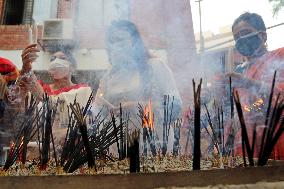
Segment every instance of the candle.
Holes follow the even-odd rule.
[[[35,28],[34,32],[35,30],[34,37],[34,42],[36,45],[37,41],[38,29],[36,24],[34,26]]]
[[[32,28],[30,25],[28,29],[28,34],[29,44],[33,44],[33,39]]]

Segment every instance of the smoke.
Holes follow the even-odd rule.
[[[183,118],[182,112],[193,102],[192,87],[192,79],[198,80],[202,77],[204,82],[201,93],[203,103],[212,103],[214,98],[219,104],[226,106],[223,110],[228,111],[228,95],[224,98],[224,94],[228,94],[228,85],[229,81],[223,83],[221,76],[227,71],[226,64],[230,58],[222,51],[213,54],[205,53],[197,55],[189,0],[178,1],[150,0],[82,0],[72,4],[74,37],[78,45],[74,51],[78,64],[78,71],[77,78],[88,83],[93,83],[94,88],[99,87],[93,106],[94,115],[104,106],[106,115],[109,109],[118,108],[120,104],[135,117],[137,110],[137,102],[145,105],[152,99],[157,134],[162,137],[163,113],[163,95],[175,96],[172,119]],[[81,70],[92,72],[94,74],[86,74]],[[124,19],[124,24],[120,21]]]

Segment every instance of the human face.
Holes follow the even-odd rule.
[[[112,32],[112,36],[110,36],[108,43],[108,50],[112,66],[119,66],[131,64],[133,61],[133,49],[132,38],[131,34],[128,31],[124,30],[118,29]]]
[[[257,57],[263,54],[260,53],[265,49],[265,45],[264,45],[266,40],[265,37],[266,37],[266,33],[264,32],[260,32],[246,22],[242,21],[240,22],[234,26],[233,30],[233,34],[236,44],[236,48],[239,52],[241,54],[246,57]]]
[[[56,52],[51,56],[49,68],[49,72],[53,79],[58,80],[65,78],[67,78],[71,76],[71,73],[70,64],[67,59],[66,55],[62,52]]]

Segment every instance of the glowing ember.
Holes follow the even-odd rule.
[[[264,103],[263,99],[259,98],[251,105],[244,105],[243,108],[246,112],[257,111],[263,110],[262,109],[262,105],[263,107]]]
[[[251,110],[250,109],[252,108],[248,107],[250,106],[244,105],[244,109],[246,112],[250,112]]]

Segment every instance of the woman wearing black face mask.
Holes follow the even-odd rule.
[[[227,75],[232,77],[233,83],[240,95],[241,101],[244,106],[243,108],[245,115],[249,134],[252,138],[253,125],[258,121],[257,125],[260,126],[264,123],[263,116],[264,118],[264,112],[260,113],[256,110],[255,105],[259,102],[267,103],[274,72],[277,69],[277,77],[275,85],[275,94],[280,93],[283,97],[284,81],[284,48],[280,48],[272,51],[268,51],[266,45],[267,37],[266,28],[263,19],[258,15],[254,13],[248,13],[248,12],[239,16],[234,22],[232,29],[236,45],[235,46],[238,51],[246,60],[240,67],[241,73],[229,73]],[[284,159],[284,137],[281,137],[277,144],[272,155],[276,159]],[[241,138],[237,133],[236,140],[236,152],[241,154]],[[258,131],[257,141],[260,143],[261,139],[261,132]],[[265,111],[265,107],[260,107]]]

